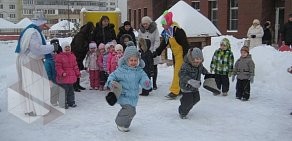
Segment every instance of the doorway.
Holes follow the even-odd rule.
[[[275,38],[274,42],[280,44],[278,45],[282,44],[279,42],[280,40],[279,41],[280,37],[280,29],[284,24],[284,14],[285,16],[284,11],[284,7],[276,7],[276,13],[275,18],[276,16],[275,21]]]

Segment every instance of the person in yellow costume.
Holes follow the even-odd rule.
[[[179,27],[177,23],[172,20],[173,15],[172,12],[165,11],[163,15],[163,17],[161,21],[162,26],[164,29],[161,34],[162,38],[162,40],[159,47],[155,50],[157,55],[161,55],[162,51],[168,46],[171,48],[173,57],[174,70],[172,83],[169,89],[170,93],[165,97],[167,97],[171,99],[175,99],[180,93],[179,78],[179,72],[183,63],[183,59],[186,54],[187,54],[189,47],[185,31],[183,29]]]

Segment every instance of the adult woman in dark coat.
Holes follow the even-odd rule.
[[[92,40],[92,35],[94,28],[94,26],[92,22],[88,22],[87,24],[83,25],[80,29],[80,30],[74,37],[71,43],[71,50],[74,54],[76,56],[76,60],[78,64],[79,70],[84,70],[83,60],[84,60],[89,49],[88,46],[89,44]],[[78,78],[76,83],[74,85],[74,90],[78,92],[80,92],[80,90],[85,90],[85,88],[81,86],[80,85],[80,78]]]
[[[96,25],[93,35],[94,36],[94,40],[97,44],[98,46],[101,43],[105,44],[112,41],[112,40],[116,40],[116,34],[114,29],[115,25],[110,23],[108,22],[110,22],[108,16],[102,16],[100,20]]]
[[[121,37],[126,34],[130,35],[132,40],[133,41],[135,45],[137,45],[135,35],[133,31],[133,27],[132,29],[130,22],[129,21],[125,21],[123,27],[122,25],[119,29],[119,32],[117,36],[117,41],[120,45],[121,44],[123,43],[119,41],[121,41]]]

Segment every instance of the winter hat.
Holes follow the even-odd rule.
[[[151,18],[148,16],[146,16],[142,18],[141,21],[142,24],[147,23],[149,24],[153,22]]]
[[[63,52],[65,48],[65,47],[69,46],[71,49],[70,43],[66,41],[62,43],[61,45]]]
[[[220,45],[228,46],[227,47],[227,49],[230,49],[231,45],[230,47],[230,42],[227,38],[223,38],[220,43]]]
[[[97,44],[95,42],[91,42],[90,44],[89,42],[89,48],[97,48]]]
[[[190,60],[188,61],[195,59],[195,58],[199,58],[203,60],[204,60],[202,51],[200,50],[202,49],[196,48],[193,48],[189,49],[189,50],[187,54],[187,56]]]
[[[161,20],[161,24],[164,25],[165,25],[171,26],[173,23],[173,19],[172,21],[173,15],[173,13],[172,12],[168,12],[168,10],[166,10],[163,14],[163,16]]]
[[[139,58],[140,58],[139,55],[139,53],[136,47],[137,46],[128,46],[125,50],[123,57],[126,62],[130,57],[135,56]]]
[[[125,21],[124,23],[124,27],[126,25],[131,25],[129,21]]]
[[[106,45],[105,43],[105,50],[106,50],[111,46],[108,42]]]
[[[258,19],[254,19],[253,22],[253,24],[256,24],[260,25],[260,21]]]
[[[105,45],[102,43],[100,43],[98,47],[99,50],[104,49],[105,49]]]
[[[115,51],[120,50],[124,51],[123,50],[123,46],[121,44],[117,44],[116,46],[115,44]]]
[[[47,21],[44,15],[43,11],[35,11],[33,16],[34,16],[32,19],[32,23],[38,26],[42,25],[47,23]]]
[[[243,46],[241,49],[241,51],[247,51],[245,52],[249,53],[249,48],[247,46]]]

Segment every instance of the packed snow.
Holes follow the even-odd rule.
[[[32,24],[32,21],[28,18],[23,18],[23,19],[19,21],[16,25],[16,27],[20,28],[24,28],[23,29],[27,27],[28,25]]]
[[[70,29],[71,31],[74,27],[74,23],[70,22],[67,21],[69,20],[63,20],[51,26],[49,30],[50,31],[64,30],[68,30],[69,28],[69,23],[70,25]]]
[[[44,126],[41,121],[28,124],[7,112],[7,87],[17,81],[17,75],[15,67],[16,54],[14,53],[16,41],[5,42],[1,41],[0,44],[1,50],[0,55],[1,59],[0,64],[0,107],[2,111],[0,113],[0,136],[2,141],[32,140],[45,141],[60,140],[81,141],[85,140],[112,141],[187,141],[195,140],[200,141],[233,141],[237,140],[244,141],[290,141],[292,138],[292,116],[288,114],[292,111],[291,87],[292,75],[285,70],[292,65],[292,52],[280,52],[269,46],[260,46],[252,49],[250,52],[256,65],[255,81],[251,86],[251,97],[249,101],[243,102],[235,99],[235,86],[236,82],[231,82],[229,96],[214,96],[204,88],[200,88],[201,101],[190,111],[188,119],[183,120],[179,118],[177,109],[180,103],[179,99],[175,100],[168,100],[164,97],[168,92],[172,77],[173,68],[164,64],[159,65],[158,86],[157,90],[151,92],[150,96],[146,97],[140,97],[137,108],[137,114],[134,118],[130,128],[130,132],[124,133],[117,130],[114,120],[120,108],[119,104],[112,107],[106,103],[105,98],[106,92],[102,92],[94,90],[86,90],[76,94],[76,100],[78,107],[66,109],[66,114]],[[219,47],[220,40],[224,37],[230,39],[235,59],[238,59],[240,54],[240,48],[243,43],[243,39],[236,39],[230,36],[221,36],[212,38],[212,44],[203,49],[205,66],[208,70],[213,52]],[[89,87],[88,73],[82,71],[82,76],[81,80],[83,86]],[[60,39],[60,42],[73,40],[71,38]]]
[[[186,30],[185,30],[187,37],[209,36],[216,36],[221,35],[220,31],[217,29],[211,21],[195,9],[185,2],[184,1],[180,1],[175,4],[175,5],[171,7],[168,11],[173,13],[173,21],[177,22],[182,29],[188,29]],[[162,15],[155,21],[157,23],[159,32],[160,34],[163,30],[163,29],[161,25],[161,21]]]
[[[0,18],[0,29],[7,29],[14,28],[17,26],[15,24],[2,18]]]

